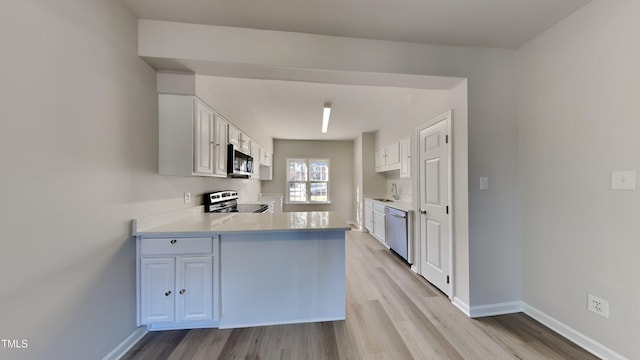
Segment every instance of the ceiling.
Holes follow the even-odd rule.
[[[291,0],[121,0],[138,18],[169,21],[351,37],[459,46],[489,47],[516,49],[584,5],[591,0],[333,0],[315,1]],[[376,130],[405,114],[413,92],[426,90],[375,86],[360,86],[341,84],[324,84],[320,81],[302,82],[229,78],[217,78],[217,82],[223,81],[247,105],[265,130],[274,138],[295,139],[351,139],[363,132]],[[322,105],[327,101],[331,101],[333,110],[328,134],[320,133]],[[426,88],[445,89],[460,79],[433,78],[426,81],[439,85]],[[172,64],[153,64],[157,69],[172,69]],[[192,64],[191,70],[201,67],[207,64]]]
[[[231,93],[247,106],[263,128],[275,138],[283,139],[318,140],[350,140],[356,138],[360,133],[378,130],[390,121],[409,117],[413,95],[430,96],[441,90],[433,90],[372,86],[315,83],[272,80],[265,80],[203,76],[198,76],[198,86],[206,86],[219,88]],[[325,102],[330,102],[332,109],[328,132],[324,135],[321,131],[323,106]]]

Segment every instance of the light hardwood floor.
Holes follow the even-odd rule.
[[[224,330],[206,329],[154,332],[149,333],[125,355],[122,359],[167,359],[171,360],[192,359],[442,359],[592,359],[596,358],[524,314],[516,314],[477,319],[470,319],[452,305],[448,298],[421,277],[410,271],[409,267],[367,233],[351,231],[347,233],[346,249],[347,293],[347,319],[343,321]]]

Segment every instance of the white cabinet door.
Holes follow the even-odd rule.
[[[381,243],[386,244],[385,235],[385,215],[386,214],[375,211],[373,213],[374,218],[373,222],[374,222],[373,226],[374,230],[374,235]]]
[[[195,140],[194,147],[194,173],[201,175],[213,175],[214,171],[214,112],[206,105],[197,99],[194,99],[195,104],[195,132],[194,136]]]
[[[259,178],[260,170],[260,148],[259,144],[255,141],[251,139],[248,138],[250,143],[250,154],[253,158],[254,162],[253,163],[252,173],[251,177],[254,178]]]
[[[373,233],[374,225],[373,205],[370,201],[366,200],[365,199],[364,214],[364,225],[365,229],[369,231],[371,233]]]
[[[251,142],[249,137],[242,133],[239,129],[234,126],[230,124],[228,128],[228,142],[234,145],[236,149],[246,154],[250,154],[250,144]]]
[[[141,299],[141,323],[146,324],[156,322],[171,322],[175,320],[175,295],[174,291],[175,283],[175,258],[141,258],[141,265],[140,293]]]
[[[384,167],[386,163],[386,151],[384,148],[375,152],[375,165],[376,169],[379,169]]]
[[[394,143],[383,148],[375,152],[375,167],[377,172],[381,172],[393,170],[398,170],[400,167],[400,143]]]
[[[399,143],[393,143],[395,144],[388,145],[386,148],[386,152],[385,165],[390,165],[399,164],[400,160],[400,148]]]
[[[215,116],[215,142],[214,146],[215,150],[214,165],[214,174],[225,177],[227,176],[227,145],[228,131],[229,123],[223,118],[219,116]]]
[[[248,136],[247,136],[243,133],[241,133],[240,136],[240,147],[241,151],[247,154],[250,152],[250,144],[251,142]]]
[[[261,151],[262,161],[262,165],[267,166],[272,166],[272,153],[265,149],[263,149],[262,153]]]
[[[254,159],[257,163],[259,163],[261,159],[260,158],[260,146],[255,140],[248,138],[250,143],[250,153],[249,153]]]
[[[411,177],[411,155],[410,142],[410,138],[406,138],[400,141],[400,178],[407,178]]]
[[[234,126],[230,124],[228,127],[228,142],[229,144],[233,144],[236,149],[240,149],[241,147],[242,134],[239,129]]]
[[[202,257],[178,257],[176,271],[176,299],[177,321],[213,320],[213,260],[211,256],[204,256]]]

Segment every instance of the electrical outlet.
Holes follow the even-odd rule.
[[[609,302],[588,293],[588,310],[597,314],[605,318],[609,318]]]
[[[191,202],[191,194],[189,192],[185,192],[184,195],[184,203],[186,204]]]
[[[488,181],[488,177],[480,177],[480,190],[488,190],[488,185],[489,187]]]
[[[612,190],[636,190],[636,171],[613,171],[612,174],[611,186]]]

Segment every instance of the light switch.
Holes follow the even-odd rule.
[[[480,190],[488,190],[488,177],[480,177]]]
[[[612,178],[611,183],[612,190],[636,190],[636,171],[612,171]]]

